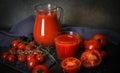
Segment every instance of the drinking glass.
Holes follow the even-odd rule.
[[[79,46],[80,46],[80,42],[82,41],[79,35],[76,33],[72,31],[65,31],[59,35],[55,38],[55,41],[56,53],[59,60],[62,60],[68,57],[75,57],[77,55]]]

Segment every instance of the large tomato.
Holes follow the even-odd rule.
[[[47,66],[43,65],[36,65],[34,68],[33,66],[32,73],[50,73],[49,68]]]
[[[61,62],[61,66],[66,72],[70,73],[74,73],[78,71],[79,69],[80,71],[81,65],[82,65],[80,60],[74,57],[69,57],[65,59]]]
[[[100,34],[96,34],[91,38],[95,40],[96,40],[101,43],[102,47],[105,47],[106,45],[106,37],[104,35]]]
[[[98,41],[94,40],[91,39],[91,40],[86,41],[84,47],[85,45],[85,50],[96,50],[101,51],[101,45]]]
[[[102,58],[100,52],[99,52],[96,50],[89,50],[84,52],[83,52],[80,58],[81,61],[83,66],[86,68],[93,68],[99,66],[101,64]]]

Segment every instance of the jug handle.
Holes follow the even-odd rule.
[[[64,13],[63,8],[59,7],[57,7],[57,11],[61,11],[59,12],[58,21],[61,25],[61,23],[63,18]]]

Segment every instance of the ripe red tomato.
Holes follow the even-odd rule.
[[[9,53],[7,52],[3,52],[1,58],[4,60],[8,60],[8,57]]]
[[[36,49],[30,45],[25,45],[24,50],[31,50]]]
[[[33,67],[32,73],[50,73],[50,72],[48,67],[44,65],[35,65],[37,66]]]
[[[27,61],[28,61],[33,58],[35,58],[35,55],[29,54],[27,54]]]
[[[12,48],[15,48],[16,50],[18,43],[19,45],[19,42],[15,40],[13,40],[11,44]]]
[[[11,47],[8,51],[9,54],[13,54],[14,51]]]
[[[104,47],[106,46],[106,37],[104,35],[100,34],[97,34],[93,36],[92,39],[96,40],[101,43],[101,46]]]
[[[20,54],[21,50],[22,49],[17,49],[16,52],[18,54]]]
[[[32,54],[36,56],[36,55],[40,55],[42,53],[39,51],[34,50],[33,49]]]
[[[17,46],[18,49],[22,49],[24,52],[25,44],[21,43],[20,42]]]
[[[96,50],[90,50],[83,52],[80,58],[80,59],[82,63],[85,68],[92,68],[96,67],[100,65],[102,60],[101,54]]]
[[[41,63],[42,61],[43,63],[45,59],[43,55],[36,55],[36,57],[37,61]]]
[[[15,55],[16,54],[16,50],[14,48],[10,48],[8,51],[9,54],[11,54]]]
[[[69,57],[65,59],[61,62],[61,66],[66,72],[70,73],[74,73],[78,71],[79,69],[80,71],[81,65],[82,65],[80,60],[74,57]]]
[[[33,47],[36,47],[36,45],[34,41],[30,41],[29,44],[30,45]]]
[[[38,64],[37,60],[35,58],[31,58],[31,59],[27,61],[27,64],[30,69],[31,69]]]
[[[18,55],[18,61],[21,62],[25,62],[26,60],[26,55]]]
[[[94,40],[91,39],[91,40],[86,41],[85,45],[85,49],[86,51],[89,50],[96,50],[101,51],[101,45],[98,41]]]
[[[9,56],[8,54],[8,60],[10,63],[14,63],[16,61],[16,57],[14,55],[10,54]]]

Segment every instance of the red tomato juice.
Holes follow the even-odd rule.
[[[68,34],[65,34],[61,35],[57,37],[56,37],[55,41],[56,47],[56,51],[58,58],[58,59],[62,60],[68,57],[72,57],[76,56],[77,52],[78,52],[78,48],[80,43],[80,39],[78,35],[72,34],[73,35]]]
[[[33,36],[35,41],[38,45],[42,44],[43,47],[50,46],[52,46],[53,48],[54,44],[54,39],[59,32],[60,32],[60,28],[57,20],[57,14],[54,12],[40,12],[42,13],[38,12],[37,11],[36,18],[33,32]]]

